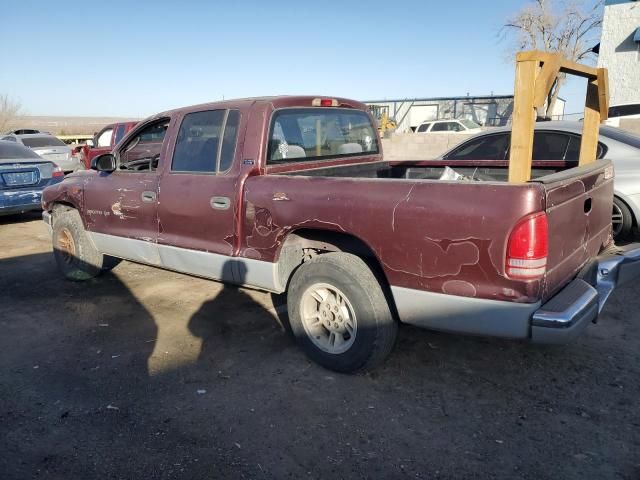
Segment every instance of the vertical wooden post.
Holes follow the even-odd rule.
[[[516,183],[526,182],[530,180],[533,149],[533,132],[535,121],[534,99],[536,78],[539,62],[534,60],[518,60],[516,66],[514,105],[509,164],[509,183]]]
[[[599,127],[601,115],[600,112],[600,101],[598,93],[598,79],[590,79],[587,86],[582,135],[579,161],[579,165],[586,165],[596,160],[597,152]]]

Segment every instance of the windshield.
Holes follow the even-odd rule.
[[[27,146],[31,148],[49,147],[53,147],[66,146],[66,144],[57,138],[52,136],[43,136],[39,137],[25,137],[21,138],[22,143]]]
[[[640,149],[640,136],[634,134],[618,128],[607,126],[600,126],[600,133],[601,135],[633,147]]]
[[[40,159],[41,157],[31,150],[18,144],[5,142],[6,141],[0,141],[0,160],[15,159]]]
[[[480,125],[473,121],[468,119],[461,119],[460,122],[461,123],[466,127],[469,129],[477,129],[481,127]]]

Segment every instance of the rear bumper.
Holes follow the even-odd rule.
[[[579,335],[589,323],[595,322],[613,290],[618,286],[629,282],[640,276],[640,242],[620,249],[617,253],[597,257],[569,284],[546,303],[523,303],[457,296],[392,286],[391,291],[400,321],[423,328],[467,334],[525,339],[538,343],[567,343]]]
[[[34,189],[30,190],[14,190],[0,191],[0,215],[14,214],[41,209],[41,201],[42,189]]]
[[[580,334],[589,323],[595,323],[598,317],[610,295],[617,286],[624,285],[640,276],[640,244],[633,244],[619,249],[618,253],[599,257],[595,259],[582,271],[580,275],[534,313],[531,322],[531,338],[534,343],[567,343]]]

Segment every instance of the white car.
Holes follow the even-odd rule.
[[[419,125],[415,132],[418,133],[430,133],[434,132],[445,133],[461,133],[474,134],[482,132],[480,125],[468,119],[452,119],[450,120],[440,120],[426,121]]]
[[[71,148],[55,136],[45,133],[29,133],[19,134],[13,133],[8,135],[0,136],[0,140],[15,142],[23,145],[31,149],[41,157],[55,163],[66,173],[74,172],[78,170],[83,170],[84,166],[78,157],[72,156]]]
[[[620,120],[625,119],[636,119],[640,118],[640,103],[629,103],[627,104],[622,104],[614,106],[610,106],[608,113],[608,119],[604,123],[607,125],[615,127],[620,127]]]

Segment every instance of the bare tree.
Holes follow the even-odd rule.
[[[0,133],[2,133],[9,129],[17,117],[21,112],[22,108],[20,101],[12,100],[10,96],[6,94],[0,94]]]
[[[603,0],[590,1],[577,3],[573,1],[553,0],[534,0],[524,6],[515,16],[507,20],[502,29],[503,36],[512,40],[512,46],[510,52],[513,59],[514,51],[533,49],[560,53],[569,60],[592,63],[595,55],[591,50],[599,40],[602,21],[602,12]],[[561,74],[552,88],[547,101],[545,116],[550,117],[562,86],[565,80],[565,75]]]

